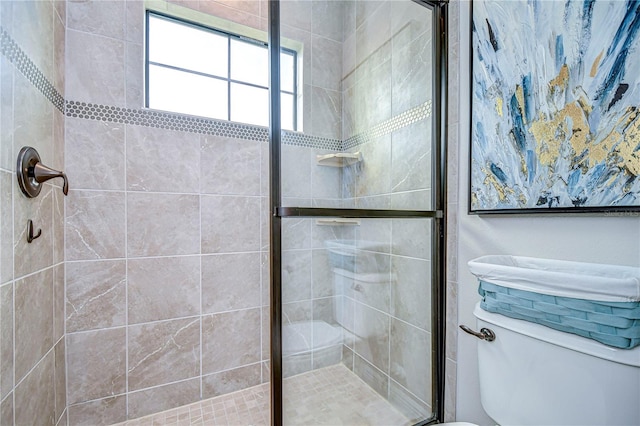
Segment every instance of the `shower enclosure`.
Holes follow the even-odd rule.
[[[290,88],[292,82],[278,76],[282,48],[304,43],[305,49],[300,65],[298,100],[287,94],[271,97],[271,217],[272,418],[274,424],[414,424],[428,421],[442,414],[440,381],[442,376],[442,316],[443,205],[442,109],[444,96],[443,41],[444,5],[431,2],[368,1],[293,2],[271,2],[271,94]],[[281,129],[296,100],[303,111],[298,123],[305,136]]]
[[[0,424],[107,425],[155,415],[197,403],[202,401],[228,415],[219,422],[262,424],[421,424],[443,420],[444,356],[444,196],[447,2],[420,0],[288,0],[278,1],[178,0],[0,1]],[[36,148],[44,164],[67,174],[68,196],[59,177],[42,183],[39,195],[29,199],[19,190],[15,159],[26,145]],[[205,423],[220,420],[204,408],[196,408]],[[240,415],[241,405],[254,410],[250,421]]]

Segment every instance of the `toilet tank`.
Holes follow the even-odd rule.
[[[620,349],[604,345],[593,340],[559,331],[530,322],[511,318],[482,310],[478,302],[474,311],[479,329],[485,327],[491,329],[497,337],[491,342],[478,340],[479,379],[482,406],[490,417],[501,425],[640,425],[640,346],[633,349]]]

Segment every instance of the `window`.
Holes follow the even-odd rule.
[[[267,43],[153,13],[147,11],[147,75],[146,106],[150,108],[264,126],[268,126],[269,111],[268,80],[269,73]],[[296,74],[297,54],[294,50],[281,49],[281,101],[282,129],[297,130],[297,105]]]

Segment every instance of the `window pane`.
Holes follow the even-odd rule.
[[[239,40],[231,39],[231,79],[249,83],[266,87],[268,86],[268,52],[266,47],[248,43]]]
[[[217,34],[150,15],[149,24],[149,60],[155,62],[223,77],[227,77],[228,45],[228,38]]]
[[[296,130],[294,127],[294,96],[289,94],[281,93],[281,125],[282,129],[289,130]]]
[[[210,78],[157,66],[150,65],[149,74],[149,108],[221,119],[228,120],[227,99],[227,85],[226,81]]]
[[[292,92],[294,92],[295,83],[294,80],[294,57],[291,53],[281,52],[281,90]]]
[[[263,126],[268,126],[269,113],[268,108],[268,90],[240,84],[231,83],[231,121],[241,122]]]

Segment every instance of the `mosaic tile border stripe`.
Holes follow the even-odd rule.
[[[66,100],[4,29],[0,26],[0,52],[60,111],[69,117],[121,123],[234,138],[261,141],[267,141],[269,137],[268,128],[259,126],[144,109],[134,109]],[[431,100],[402,113],[344,141],[308,135],[300,132],[283,131],[282,144],[327,150],[340,152],[353,148],[400,129],[411,124],[427,118],[431,115],[432,101]]]
[[[64,112],[65,102],[64,98],[53,85],[38,68],[35,64],[9,35],[4,28],[0,27],[0,53],[22,73],[59,111]]]
[[[347,150],[369,142],[375,139],[389,134],[400,129],[427,118],[431,116],[432,108],[432,100],[428,101],[418,106],[408,110],[377,125],[366,131],[351,137],[342,142],[342,150]]]

